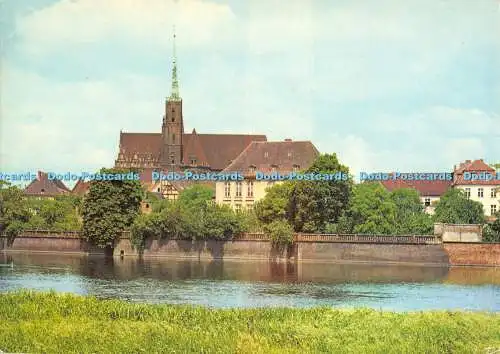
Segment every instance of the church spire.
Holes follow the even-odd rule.
[[[176,46],[176,38],[175,27],[174,25],[173,34],[173,49],[172,70],[172,83],[171,94],[169,98],[171,100],[176,101],[180,100],[179,90],[179,86],[177,74],[177,67]]]

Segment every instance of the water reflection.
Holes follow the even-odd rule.
[[[22,254],[0,254],[0,292],[21,288],[32,288],[42,290],[53,289],[81,294],[90,294],[105,298],[119,298],[132,301],[147,302],[189,303],[220,307],[287,306],[313,306],[322,305],[345,306],[364,306],[393,309],[427,309],[460,308],[479,310],[500,311],[500,268],[489,268],[347,264],[297,263],[281,263],[258,261],[212,261],[160,259],[110,258],[62,255]]]

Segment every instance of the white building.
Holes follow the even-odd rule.
[[[500,211],[500,195],[499,190],[500,184],[500,180],[496,179],[496,173],[495,169],[488,165],[481,159],[472,161],[468,160],[455,167],[453,184],[454,188],[458,188],[464,191],[467,197],[468,197],[472,200],[480,202],[483,206],[485,215],[489,217]],[[478,179],[474,180],[470,178],[473,174],[479,177],[491,176],[492,180]]]

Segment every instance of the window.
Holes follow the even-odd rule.
[[[431,199],[429,198],[425,198],[424,205],[427,207],[431,205]]]
[[[241,204],[236,204],[235,207],[236,211],[239,211],[237,212],[241,211]]]
[[[478,196],[479,198],[483,198],[484,194],[484,189],[482,188],[478,188]]]
[[[272,172],[276,172],[277,168],[277,165],[273,164],[272,166],[271,164],[271,170]]]
[[[267,151],[265,152],[264,153],[264,157],[267,158],[269,157],[269,155]]]
[[[196,158],[191,158],[191,165],[196,165],[197,161]]]
[[[293,166],[293,172],[297,172],[299,169],[299,165],[295,164]]]
[[[240,197],[241,199],[242,195],[242,184],[241,182],[237,182],[236,185],[236,197]]]
[[[176,138],[175,134],[176,133],[172,134],[172,144],[175,144],[175,138]]]
[[[254,172],[255,172],[256,168],[256,166],[255,165],[251,165],[250,167],[249,165],[249,171]]]
[[[471,189],[469,188],[465,188],[465,194],[466,198],[470,198],[471,194]]]
[[[226,198],[230,198],[231,192],[231,190],[230,186],[231,188],[230,182],[225,182],[225,190],[224,194]]]
[[[492,188],[491,191],[491,198],[496,198],[497,194],[497,192],[496,188]]]
[[[490,211],[491,211],[490,215],[494,215],[497,211],[497,206],[495,205],[491,205],[491,207]]]
[[[175,164],[175,160],[173,158],[171,161],[171,164]]]
[[[253,198],[253,181],[249,181],[247,185],[247,197],[249,197]]]
[[[160,192],[160,188],[157,188],[157,192]]]
[[[171,120],[173,122],[175,122],[175,117],[172,117]]]
[[[290,151],[289,150],[287,155],[289,159],[290,158],[292,157],[292,152]]]

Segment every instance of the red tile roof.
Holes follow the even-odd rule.
[[[198,134],[193,130],[193,134],[183,134],[184,156],[184,162],[189,165],[190,161],[191,155],[195,156],[198,162],[202,164],[204,161],[212,170],[222,170],[233,160],[253,141],[267,141],[266,135],[223,134]],[[126,159],[138,158],[139,159],[150,159],[159,161],[162,143],[162,137],[161,133],[120,133],[120,151]]]
[[[381,184],[389,191],[393,191],[397,189],[406,188],[412,188],[418,191],[421,196],[426,197],[438,197],[444,194],[452,185],[452,181],[434,180],[432,181],[428,180],[424,180],[408,181],[399,179],[395,180],[389,179],[391,180],[381,181]]]
[[[295,169],[300,170],[307,169],[314,161],[320,153],[310,141],[293,141],[287,140],[276,142],[253,142],[229,165],[223,170],[227,172],[239,172],[247,176],[251,176],[255,175],[255,170],[263,173],[275,171],[281,173],[290,173]]]
[[[39,170],[37,179],[33,180],[24,190],[25,194],[33,196],[53,196],[65,194],[69,194],[70,190],[66,187],[62,181],[58,180],[49,180],[48,174]]]
[[[90,181],[85,181],[81,179],[79,179],[73,188],[71,192],[72,192],[72,194],[80,195],[81,196],[87,193],[89,189],[90,183]]]
[[[492,167],[485,163],[483,159],[475,160],[474,161],[468,160],[455,167],[453,184],[456,185],[500,185],[500,180],[496,179],[496,170]],[[469,179],[467,180],[463,177],[466,172],[478,174],[482,173],[491,176],[491,180],[481,180],[477,179],[473,180]]]

